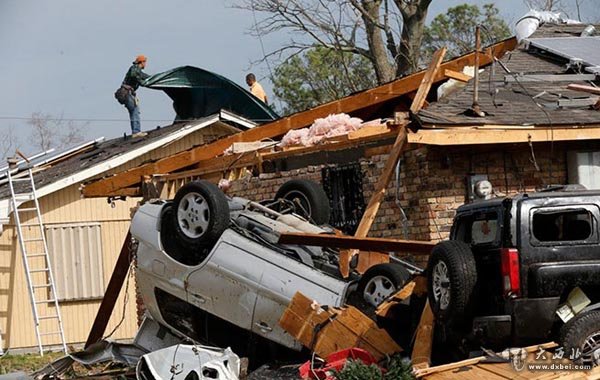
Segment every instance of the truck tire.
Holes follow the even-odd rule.
[[[320,185],[313,181],[302,179],[295,179],[286,182],[279,188],[274,199],[284,199],[292,202],[300,206],[297,210],[299,214],[311,220],[318,225],[325,224],[329,222],[331,212],[328,198],[326,193]]]
[[[188,183],[178,190],[174,199],[172,218],[176,239],[191,250],[210,248],[214,244],[229,225],[230,221],[229,207],[228,202],[223,192],[216,186],[209,182],[201,180]]]
[[[433,312],[437,320],[443,323],[454,322],[460,323],[467,317],[468,319],[475,297],[475,289],[477,281],[477,271],[474,256],[468,244],[458,241],[444,241],[436,245],[433,249],[427,266],[428,290],[428,299]]]
[[[574,359],[577,363],[595,366],[600,365],[600,310],[592,310],[594,311],[584,312],[574,317],[561,327],[559,341],[564,349],[566,358],[574,352],[582,353],[579,357]]]
[[[395,293],[404,286],[411,276],[407,269],[401,265],[394,263],[384,263],[375,265],[367,270],[360,279],[357,289],[358,294],[370,307],[375,308],[390,296]]]

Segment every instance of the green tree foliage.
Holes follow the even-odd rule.
[[[436,16],[432,21],[430,25],[425,28],[423,42],[423,46],[425,53],[423,58],[427,61],[433,52],[443,46],[448,48],[447,57],[456,57],[473,50],[475,46],[475,28],[477,24],[482,24],[482,29],[481,36],[482,46],[490,45],[500,40],[510,37],[511,33],[509,28],[505,21],[499,17],[499,10],[492,4],[485,4],[481,10],[477,5],[470,5],[465,3],[448,9],[447,13]]]
[[[294,56],[278,66],[275,70],[271,79],[276,97],[284,103],[281,113],[288,114],[311,108],[323,103],[341,98],[354,92],[375,86],[377,82],[373,69],[369,61],[364,57],[349,53],[343,53],[318,46],[307,50],[300,54]]]

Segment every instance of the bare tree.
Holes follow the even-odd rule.
[[[564,0],[524,0],[524,3],[531,9],[542,11],[559,11],[563,4]]]
[[[32,127],[31,138],[31,145],[43,151],[53,148],[64,148],[83,141],[85,136],[83,129],[88,124],[78,124],[72,120],[65,120],[62,115],[58,118],[50,114],[46,114],[39,112],[35,112],[27,122]]]
[[[581,12],[581,5],[587,0],[524,0],[524,3],[531,9],[542,11],[547,11],[560,12],[564,13],[568,17],[575,17],[573,14],[576,13],[576,17],[579,21],[582,21]]]
[[[0,165],[1,167],[8,157],[14,155],[15,151],[20,148],[20,143],[18,138],[15,134],[13,126],[9,126],[7,131],[2,134],[0,138]]]
[[[286,46],[270,53],[265,58],[275,55],[280,57],[288,53],[293,56],[307,49],[317,46],[340,52],[348,52],[366,57],[372,64],[379,83],[387,82],[398,76],[415,71],[418,67],[421,42],[428,8],[432,0],[270,0],[239,0],[237,7],[257,13],[265,14],[265,18],[257,22],[252,33],[260,36],[271,33],[286,30],[290,32],[290,41]]]

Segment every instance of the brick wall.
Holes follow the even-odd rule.
[[[533,155],[529,146],[522,144],[517,146],[479,147],[444,147],[426,146],[408,151],[403,155],[397,192],[395,175],[388,186],[386,195],[371,229],[369,236],[439,241],[448,238],[456,208],[465,203],[467,197],[466,176],[470,174],[486,174],[498,195],[534,190],[548,184],[567,184],[566,161],[566,147],[558,144],[552,149],[546,144],[536,144]],[[273,198],[278,188],[289,179],[296,178],[310,179],[321,183],[321,169],[327,165],[317,165],[291,171],[266,174],[233,182],[229,194],[256,200]],[[388,156],[384,154],[361,159],[360,164],[363,175],[363,193],[367,204]],[[426,258],[409,258],[423,266]],[[400,206],[406,215],[407,220],[404,226]],[[554,158],[550,174],[551,151]],[[534,163],[539,167],[539,172]]]

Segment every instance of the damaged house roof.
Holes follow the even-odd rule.
[[[39,198],[71,185],[76,184],[107,172],[144,154],[167,145],[202,129],[209,127],[206,137],[207,143],[222,136],[236,133],[241,130],[231,125],[244,126],[249,122],[230,113],[223,112],[220,114],[209,116],[190,123],[179,123],[149,131],[147,136],[143,138],[117,138],[105,141],[101,138],[66,151],[41,157],[32,161],[34,178]],[[11,211],[9,203],[10,191],[5,173],[0,173],[0,223],[5,223]],[[26,167],[23,162],[13,173],[14,178],[22,177],[27,175]],[[21,187],[29,188],[25,182],[14,182],[15,190],[18,194]]]
[[[508,53],[495,64],[489,66],[480,74],[479,91],[479,103],[481,110],[485,112],[485,117],[477,117],[470,110],[473,103],[474,80],[470,80],[466,88],[429,105],[429,107],[419,112],[418,117],[420,123],[437,127],[454,126],[501,125],[529,126],[533,125],[570,126],[600,123],[600,113],[591,107],[598,102],[600,98],[593,94],[567,89],[568,84],[579,84],[583,85],[600,84],[599,77],[577,63],[576,59],[569,59],[536,46],[540,38],[553,39],[568,38],[573,51],[581,50],[583,54],[589,42],[600,43],[600,37],[573,37],[580,35],[586,25],[554,25],[548,24],[539,28],[521,47]]]
[[[479,90],[479,105],[486,115],[476,118],[470,110],[473,104],[474,80],[461,71],[474,63],[474,53],[453,59],[442,64],[431,82],[448,84],[448,78],[458,78],[459,84],[453,93],[448,93],[440,100],[435,100],[435,90],[429,93],[427,107],[416,114],[407,137],[408,142],[414,144],[455,145],[587,140],[600,138],[600,113],[592,108],[599,99],[590,93],[576,91],[566,88],[571,84],[594,85],[598,78],[584,66],[556,54],[536,47],[532,43],[517,48],[515,38],[500,42],[479,53],[480,67],[488,66],[480,73]],[[284,151],[256,150],[253,154],[223,155],[224,151],[235,142],[257,142],[267,138],[276,138],[291,130],[310,125],[317,119],[331,114],[344,112],[368,120],[392,116],[396,111],[407,111],[407,104],[424,80],[424,70],[378,87],[355,94],[220,140],[201,149],[192,149],[167,158],[119,173],[115,176],[86,184],[82,191],[85,197],[104,196],[139,191],[140,178],[144,175],[170,174],[172,178],[185,178],[220,172],[237,167],[263,165],[266,161],[321,151],[347,150],[373,140],[389,140],[397,135],[398,131],[384,126],[374,132],[361,133],[362,137],[349,141],[337,139],[316,146]],[[554,37],[558,38],[578,36],[587,25],[546,25],[540,27],[529,39]]]

